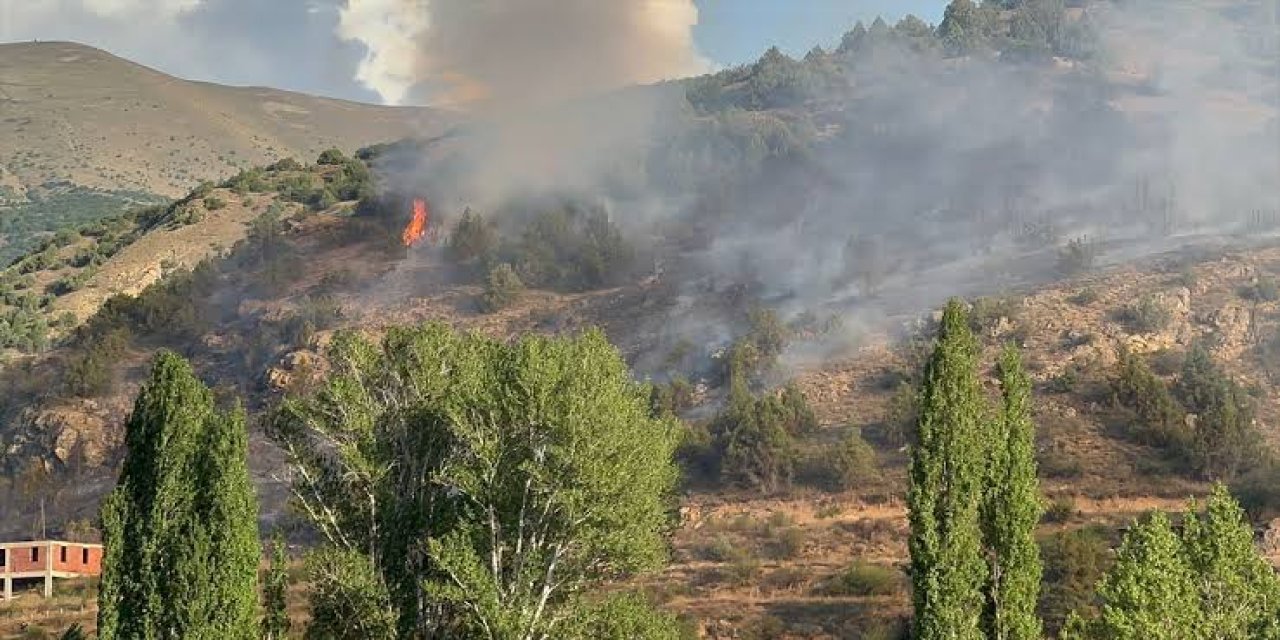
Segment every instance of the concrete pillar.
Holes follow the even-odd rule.
[[[13,595],[12,592],[12,578],[6,575],[3,579],[3,600],[7,601],[12,600]]]
[[[44,580],[44,598],[51,598],[53,594],[53,551],[54,547],[51,543],[46,545],[45,571]]]

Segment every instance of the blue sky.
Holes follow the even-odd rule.
[[[884,16],[891,24],[907,14],[914,14],[932,24],[939,22],[946,4],[946,0],[698,0],[701,22],[695,30],[695,38],[700,49],[707,57],[719,64],[730,66],[754,60],[767,48],[774,45],[793,55],[804,54],[816,44],[832,45],[860,19],[868,23],[878,15]]]

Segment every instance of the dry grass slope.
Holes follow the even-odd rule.
[[[53,180],[104,190],[130,190],[179,197],[198,182],[224,177],[244,168],[291,156],[308,161],[329,146],[350,150],[376,141],[393,140],[439,127],[445,118],[437,111],[373,106],[270,89],[231,87],[181,80],[80,44],[52,42],[0,44],[0,202],[16,198]]]

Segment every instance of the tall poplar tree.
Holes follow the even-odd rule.
[[[1204,637],[1199,634],[1202,616],[1195,576],[1183,550],[1182,543],[1164,512],[1154,512],[1144,521],[1135,523],[1127,533],[1117,553],[1116,564],[1099,584],[1098,595],[1102,603],[1100,616],[1091,626],[1087,637],[1112,640],[1193,640]]]
[[[1020,352],[1011,345],[1004,349],[998,366],[1003,400],[1001,413],[987,437],[993,446],[989,459],[987,493],[982,512],[982,523],[990,570],[986,591],[987,601],[983,624],[987,639],[995,640],[1034,640],[1041,637],[1041,623],[1036,613],[1042,570],[1039,548],[1034,536],[1034,529],[1041,516],[1041,510],[1034,452],[1034,426],[1031,419],[1030,393],[1031,385],[1023,367]]]
[[[975,640],[983,637],[980,621],[983,608],[983,585],[988,572],[982,549],[979,521],[985,453],[980,432],[982,396],[977,376],[978,345],[969,328],[964,303],[953,299],[944,310],[935,350],[927,364],[921,393],[917,443],[912,450],[908,502],[911,528],[910,549],[915,612],[913,637],[919,640]]]
[[[214,415],[206,426],[197,471],[196,528],[203,552],[196,557],[197,571],[206,576],[197,595],[202,605],[201,617],[195,621],[198,629],[214,637],[230,640],[252,640],[258,637],[257,606],[258,602],[257,581],[261,550],[258,528],[257,502],[247,464],[247,430],[243,412],[238,407],[232,412]]]
[[[105,502],[101,514],[105,553],[99,601],[99,637],[105,640],[145,640],[175,638],[251,638],[256,625],[253,616],[257,564],[256,505],[245,464],[246,449],[243,419],[216,412],[210,391],[197,380],[189,364],[174,353],[162,352],[156,359],[149,380],[141,390],[126,425],[127,453],[117,486]]]
[[[1255,638],[1280,638],[1280,580],[1275,571],[1254,545],[1253,532],[1241,508],[1223,485],[1218,484],[1208,499],[1204,513],[1199,513],[1194,502],[1188,509],[1184,522],[1182,536],[1188,561],[1197,578],[1203,612],[1203,626],[1199,633],[1200,637],[1228,640],[1243,640]]]

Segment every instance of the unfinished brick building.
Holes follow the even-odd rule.
[[[0,543],[0,579],[3,583],[2,599],[7,600],[12,598],[14,581],[43,579],[43,592],[46,598],[52,595],[54,579],[60,579],[95,576],[100,575],[103,550],[102,545],[57,541],[35,541],[29,542]]]

